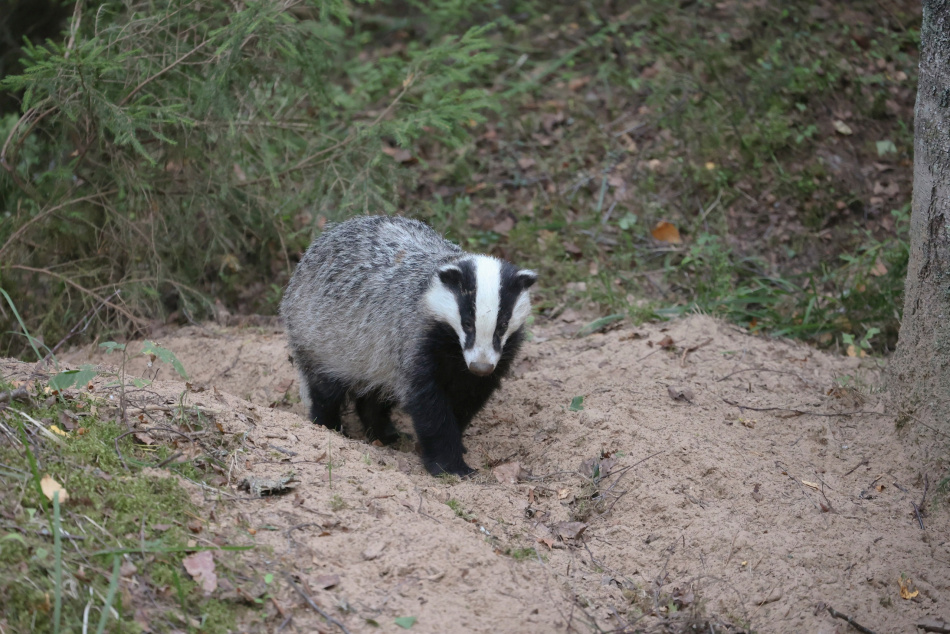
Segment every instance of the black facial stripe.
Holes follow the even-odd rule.
[[[474,261],[470,259],[460,261],[454,264],[461,272],[461,277],[458,285],[447,285],[454,295],[459,308],[461,322],[466,339],[464,349],[470,349],[475,343],[475,313],[476,279]]]
[[[501,352],[501,340],[507,330],[515,305],[523,289],[517,279],[518,268],[507,262],[503,262],[501,271],[499,311],[496,324],[496,328],[493,338],[493,347],[497,352]]]

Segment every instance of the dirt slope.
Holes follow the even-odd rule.
[[[847,632],[851,626],[828,615],[829,606],[878,632],[911,632],[920,619],[950,616],[950,518],[945,508],[930,508],[930,493],[921,531],[912,506],[924,494],[919,472],[873,390],[880,378],[873,361],[830,356],[795,343],[749,336],[735,327],[704,316],[574,338],[581,321],[570,316],[537,326],[512,377],[473,425],[466,440],[469,463],[482,469],[473,480],[457,482],[427,476],[408,441],[401,450],[375,447],[309,424],[302,416],[294,374],[279,329],[184,328],[162,339],[189,371],[191,383],[218,389],[192,393],[168,369],[131,362],[127,372],[159,379],[143,398],[179,398],[219,411],[218,422],[242,444],[231,458],[230,493],[215,504],[209,534],[256,528],[258,570],[300,572],[316,602],[353,632],[402,631],[392,623],[397,616],[417,616],[412,632],[516,632],[595,631],[681,622],[696,610],[717,623],[714,631]],[[294,494],[257,499],[233,487],[245,477],[278,477],[294,472],[300,481]],[[333,631],[289,589],[281,598],[298,631]],[[116,363],[91,347],[70,352],[68,362]],[[500,482],[492,466],[520,462],[520,480]],[[917,596],[903,600],[898,581],[904,575]],[[320,575],[340,575],[340,584],[321,590]],[[584,396],[581,411],[570,411],[573,397]],[[638,617],[659,605],[658,616]]]

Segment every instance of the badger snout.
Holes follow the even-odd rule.
[[[477,361],[469,364],[468,367],[472,373],[478,376],[488,376],[495,370],[495,364],[482,361]]]

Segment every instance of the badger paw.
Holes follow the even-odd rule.
[[[468,478],[478,471],[468,466],[463,460],[454,465],[445,466],[437,461],[425,462],[425,467],[430,474],[434,476],[440,476],[444,474],[449,474],[458,476],[462,478]]]

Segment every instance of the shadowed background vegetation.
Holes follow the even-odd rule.
[[[218,312],[272,314],[300,253],[326,222],[361,213],[400,213],[425,219],[467,249],[492,252],[542,271],[539,309],[550,315],[570,307],[641,319],[699,310],[724,316],[752,330],[802,337],[823,345],[889,351],[896,340],[906,263],[919,6],[914,2],[668,2],[552,3],[518,0],[489,4],[452,1],[359,3],[290,1],[253,3],[116,1],[54,4],[19,34],[4,33],[0,169],[0,280],[29,327],[51,347],[68,334],[115,336],[208,318]],[[21,355],[31,347],[6,302],[0,308],[0,354]],[[42,5],[7,0],[4,14],[28,17]]]

